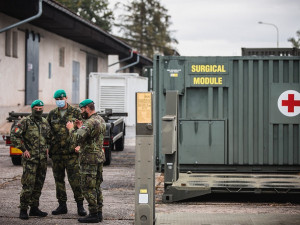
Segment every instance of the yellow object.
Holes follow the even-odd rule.
[[[11,154],[16,155],[22,155],[22,151],[20,149],[13,147],[11,147],[10,150],[10,154],[13,155]]]
[[[142,194],[146,194],[147,193],[147,189],[140,189],[140,193]]]
[[[145,93],[137,93],[137,123],[152,123],[152,100],[151,93],[149,92]]]

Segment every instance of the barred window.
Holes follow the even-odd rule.
[[[5,55],[9,57],[11,57],[12,41],[12,34],[11,30],[7,30],[9,31],[6,31],[5,42]]]
[[[13,56],[14,58],[18,58],[18,33],[17,31],[13,31],[13,35],[12,39],[13,37],[12,41],[13,39],[12,44],[12,50]]]
[[[5,55],[9,57],[19,58],[18,57],[18,33],[17,31],[7,30],[5,36]]]

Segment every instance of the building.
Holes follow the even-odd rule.
[[[114,59],[122,61],[116,64],[118,68],[123,68],[121,72],[133,72],[141,74],[143,66],[152,66],[152,60],[146,57],[138,55],[129,45],[121,41],[90,22],[83,19],[53,0],[5,0],[0,2],[0,76],[1,80],[0,85],[0,124],[4,122],[8,111],[17,110],[21,107],[31,104],[34,99],[42,99],[45,104],[54,104],[53,97],[54,91],[58,89],[65,89],[68,95],[69,102],[73,104],[77,104],[82,100],[88,97],[88,76],[90,72],[109,72],[109,56],[114,54]],[[21,24],[5,31],[4,29],[19,22]],[[34,18],[33,20],[26,22],[27,18]],[[125,62],[121,59],[127,59]]]
[[[242,48],[242,56],[300,56],[300,49],[294,48]]]

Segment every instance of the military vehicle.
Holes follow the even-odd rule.
[[[106,160],[104,165],[110,165],[112,158],[111,152],[114,150],[120,151],[124,151],[124,145],[126,129],[125,124],[124,117],[126,117],[128,113],[113,113],[111,109],[107,109],[103,112],[98,112],[99,115],[102,116],[106,123],[106,131],[103,144],[103,149],[105,153]],[[10,146],[10,155],[13,165],[20,165],[21,161],[22,151],[14,147],[11,143],[9,134],[3,137],[7,146]],[[12,128],[22,117],[30,115],[30,113],[19,113],[12,111],[7,119],[8,122],[12,122]],[[43,117],[47,117],[48,113],[43,113]]]

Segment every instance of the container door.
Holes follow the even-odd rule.
[[[89,54],[87,54],[86,61],[86,97],[89,98],[89,74],[93,72],[98,72],[98,58],[96,56]]]
[[[33,101],[39,98],[38,94],[39,92],[39,44],[40,38],[39,34],[35,34],[34,32],[28,32],[27,30],[26,35],[26,53],[25,74],[25,103],[26,105],[30,105]]]
[[[179,121],[179,141],[178,145],[179,157],[180,164],[225,164],[225,121],[215,121],[217,120],[207,121],[195,120],[193,121]]]
[[[76,61],[73,61],[72,70],[72,104],[79,104],[79,89],[80,71],[80,63]]]

